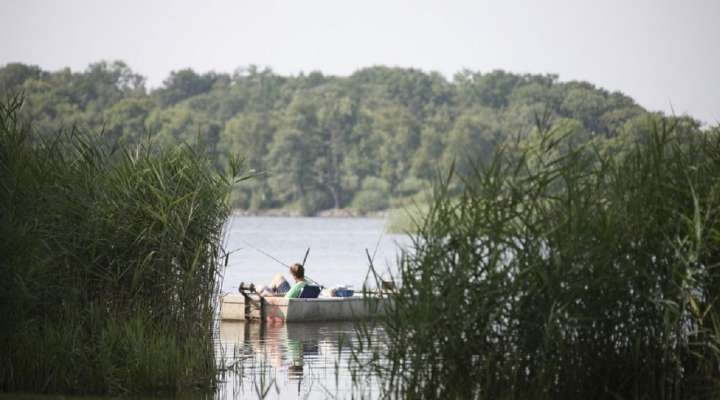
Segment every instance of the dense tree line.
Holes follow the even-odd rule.
[[[538,124],[551,123],[561,132],[572,135],[576,144],[590,143],[601,151],[619,152],[661,115],[644,110],[631,98],[619,92],[610,92],[586,82],[561,82],[556,75],[515,74],[499,70],[486,73],[465,70],[448,79],[438,73],[380,66],[361,69],[347,77],[328,76],[318,72],[287,77],[253,66],[226,73],[198,73],[190,69],[173,71],[160,88],[147,90],[144,78],[122,62],[96,62],[80,73],[66,69],[49,73],[36,66],[13,63],[0,68],[0,95],[21,92],[25,95],[24,116],[32,118],[37,129],[46,133],[73,126],[103,132],[107,140],[134,143],[149,139],[170,145],[186,142],[197,143],[209,151],[220,166],[237,153],[258,176],[235,189],[234,206],[245,209],[290,208],[308,216],[324,209],[349,207],[362,211],[380,210],[406,201],[424,190],[437,171],[454,163],[457,171],[466,173],[473,163],[487,159],[499,144],[518,149],[537,139]],[[699,122],[689,117],[678,117],[680,124],[689,132],[701,130]]]

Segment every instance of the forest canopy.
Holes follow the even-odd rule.
[[[405,204],[427,189],[436,173],[453,165],[460,174],[468,172],[474,163],[488,160],[498,146],[522,150],[538,139],[539,124],[552,123],[561,134],[571,135],[573,144],[594,146],[598,151],[620,154],[654,123],[667,116],[649,112],[623,93],[608,91],[583,81],[562,82],[557,75],[516,74],[500,70],[485,72],[463,70],[450,79],[436,72],[380,66],[363,68],[346,77],[324,75],[320,71],[284,77],[268,68],[242,67],[231,73],[201,73],[188,69],[171,72],[160,87],[148,90],[145,78],[120,61],[91,63],[84,71],[47,71],[32,65],[13,63],[0,67],[0,95],[24,94],[23,116],[32,120],[38,132],[48,135],[75,126],[83,130],[101,132],[106,141],[136,144],[149,139],[170,147],[185,142],[201,144],[220,167],[237,154],[257,176],[236,187],[232,205],[238,209],[255,210],[282,208],[307,216],[332,208],[348,208],[365,213]],[[699,121],[687,116],[672,117],[679,129],[690,134],[703,130]]]

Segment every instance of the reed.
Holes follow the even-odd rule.
[[[390,398],[677,399],[706,398],[720,394],[720,311],[717,304],[720,295],[720,136],[714,131],[689,132],[671,120],[653,120],[651,133],[618,156],[600,154],[589,147],[573,147],[569,138],[556,128],[540,130],[534,147],[500,149],[489,163],[477,164],[466,177],[450,173],[436,185],[428,215],[416,225],[413,250],[401,259],[400,284],[393,294],[394,306],[381,322],[387,336],[387,360],[380,356],[371,368],[382,377],[384,395]],[[460,187],[460,194],[450,194],[449,187]]]
[[[230,212],[225,199],[238,176],[239,164],[233,161],[230,172],[217,172],[201,150],[188,146],[162,150],[148,142],[135,148],[108,144],[101,136],[82,133],[75,129],[52,135],[35,133],[31,125],[17,117],[23,101],[16,96],[0,104],[0,260],[0,316],[0,391],[17,391],[114,394],[163,391],[172,393],[190,388],[211,388],[217,377],[212,338],[213,317],[222,269],[222,227]]]

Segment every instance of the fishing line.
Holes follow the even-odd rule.
[[[380,245],[382,239],[384,235],[388,221],[389,221],[389,217],[386,217],[385,222],[379,236],[374,250],[372,255],[371,262],[374,262],[375,257]]]
[[[385,232],[387,224],[390,218],[386,217],[381,231],[378,237],[372,256],[370,254],[369,250],[365,247],[365,252],[369,263],[369,267],[367,272],[363,281],[363,291],[364,291],[371,273],[377,286],[379,276],[374,266],[374,260]],[[381,276],[380,278],[381,282],[382,280]]]
[[[290,268],[290,265],[280,260],[266,252],[254,246],[248,242],[242,239],[240,239],[241,241],[247,245],[252,249],[255,250],[269,258],[273,260],[287,268]]]
[[[258,251],[260,253],[273,260],[287,268],[290,269],[290,265],[284,262],[264,251],[254,246],[248,242],[242,239],[239,239],[249,247],[254,250]],[[326,287],[323,285],[306,275],[304,275],[305,280],[312,282],[321,287]],[[310,250],[309,246],[303,260],[302,266],[305,267],[305,263],[308,257]]]

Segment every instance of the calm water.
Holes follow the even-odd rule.
[[[356,369],[349,362],[359,341],[352,323],[310,323],[268,324],[233,322],[222,322],[220,326],[218,352],[227,368],[217,399],[269,398],[277,399],[377,398],[379,386],[372,376]],[[400,249],[409,247],[407,236],[385,234],[386,221],[381,219],[355,218],[307,218],[233,217],[228,224],[227,249],[232,251],[223,284],[224,292],[235,292],[240,281],[267,284],[276,273],[284,273],[286,279],[291,280],[286,269],[263,252],[285,263],[301,262],[308,248],[310,252],[306,264],[306,274],[315,281],[330,287],[341,284],[361,289],[369,265],[365,249],[374,255],[375,268],[386,279],[396,271],[396,262]],[[383,336],[380,328],[370,330],[373,346],[381,345]],[[354,353],[361,361],[371,353],[366,350]]]
[[[370,357],[370,351],[357,352],[358,338],[352,323],[306,323],[268,324],[237,322],[223,322],[220,327],[220,340],[221,354],[228,371],[220,377],[222,381],[217,396],[217,400],[255,398],[278,399],[324,399],[377,398],[379,394],[379,384],[373,375],[351,362],[354,347],[356,356],[362,361]],[[382,329],[371,329],[372,347],[381,346],[383,337]]]
[[[395,273],[398,249],[410,246],[406,235],[394,235],[385,233],[386,220],[381,219],[359,218],[288,218],[266,217],[232,217],[228,224],[227,250],[232,251],[223,284],[223,291],[236,291],[239,282],[252,282],[258,284],[268,284],[276,273],[284,273],[287,280],[292,281],[287,269],[263,253],[264,252],[286,264],[301,262],[309,247],[310,251],[306,264],[306,275],[325,286],[332,287],[341,284],[353,285],[356,290],[361,288],[369,265],[365,250],[375,254],[374,264],[378,272],[386,278],[390,272]]]

